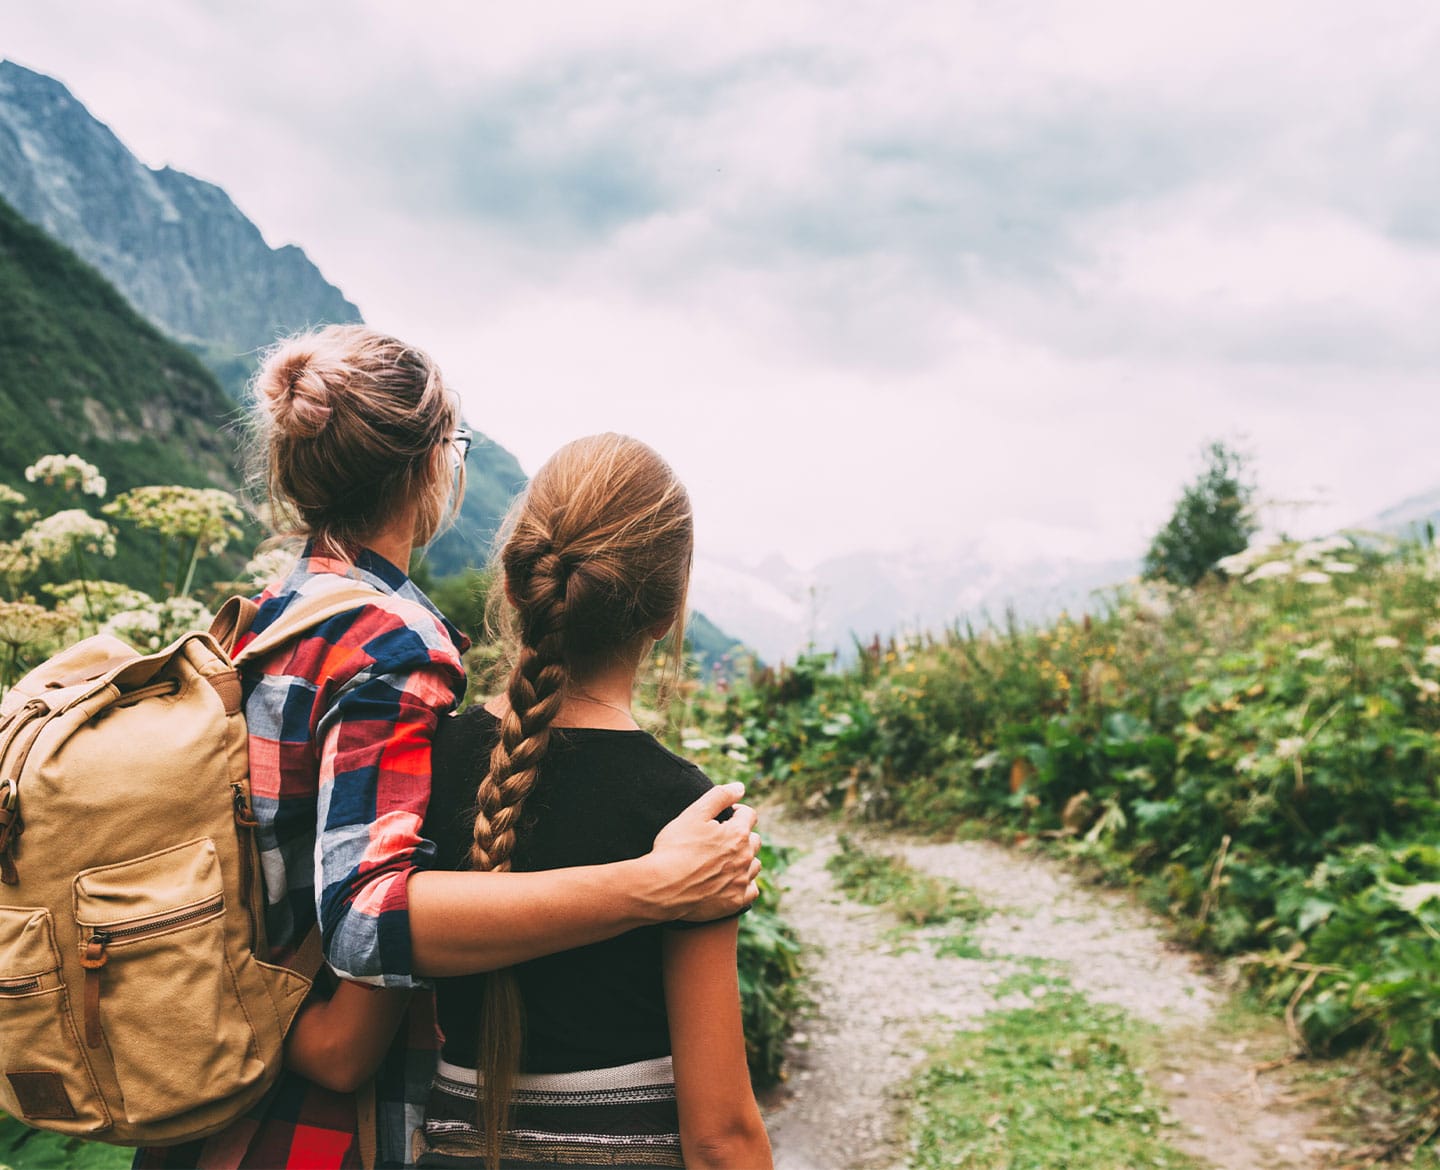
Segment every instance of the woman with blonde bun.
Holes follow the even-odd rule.
[[[287,1040],[287,1069],[255,1113],[203,1142],[139,1152],[138,1167],[350,1167],[362,1164],[355,1090],[374,1068],[378,1165],[405,1166],[436,1065],[437,1036],[427,979],[492,971],[673,919],[706,920],[733,914],[753,900],[758,864],[751,809],[717,822],[740,795],[735,787],[705,792],[658,833],[647,853],[611,864],[535,872],[434,870],[436,847],[421,831],[431,796],[431,736],[464,692],[463,639],[405,574],[412,552],[439,533],[458,504],[469,434],[433,360],[413,346],[361,326],[334,326],[283,341],[268,354],[255,380],[256,452],[276,527],[307,541],[293,572],[264,589],[248,638],[261,634],[294,604],[361,584],[375,595],[241,671],[250,743],[252,799],[266,895],[265,927],[272,959],[284,963],[317,925],[334,991],[306,1005]],[[369,1024],[362,1039],[334,1025],[358,1015]]]

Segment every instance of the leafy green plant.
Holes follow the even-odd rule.
[[[934,832],[980,831],[1009,840],[1040,842],[1093,863],[1104,873],[1135,884],[1193,946],[1237,958],[1302,1042],[1327,1053],[1360,1043],[1379,1045],[1411,1077],[1440,1082],[1440,986],[1440,874],[1433,851],[1440,831],[1440,557],[1432,546],[1340,537],[1250,550],[1221,559],[1219,573],[1193,588],[1144,581],[1116,591],[1092,615],[1033,628],[954,629],[941,637],[862,645],[855,665],[841,671],[829,660],[809,660],[697,701],[711,744],[738,735],[746,746],[734,773],[796,808],[875,819]]]

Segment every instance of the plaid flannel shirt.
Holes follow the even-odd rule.
[[[437,722],[460,699],[466,682],[459,654],[467,643],[403,572],[377,555],[361,549],[353,566],[306,552],[288,579],[264,591],[249,637],[260,634],[299,597],[309,598],[355,578],[377,589],[375,603],[330,619],[243,674],[250,752],[252,797],[267,900],[266,921],[273,958],[284,960],[319,918],[327,963],[344,979],[386,987],[417,988],[407,1020],[376,1078],[379,1163],[388,1166],[409,1163],[409,1134],[420,1124],[439,1046],[431,993],[412,973],[407,894],[408,875],[433,863],[434,845],[419,836],[430,794],[431,737]],[[245,1150],[242,1166],[270,1169],[359,1166],[354,1096],[333,1093],[286,1071],[264,1102],[229,1130],[202,1142],[140,1152],[136,1167],[235,1165],[236,1148]]]

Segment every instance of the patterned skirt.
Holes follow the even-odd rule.
[[[522,1074],[518,1076],[500,1165],[507,1170],[552,1166],[599,1166],[622,1168],[683,1167],[672,1061],[665,1057],[611,1068],[556,1074]],[[413,1135],[416,1167],[478,1167],[484,1165],[484,1141],[477,1124],[477,1076],[475,1071],[441,1061],[428,1099],[424,1126]]]

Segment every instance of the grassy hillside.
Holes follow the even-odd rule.
[[[856,666],[841,673],[818,657],[712,700],[714,743],[746,742],[747,764],[763,776],[762,786],[799,806],[834,809],[945,833],[980,829],[1020,843],[1051,842],[1140,887],[1195,946],[1234,960],[1291,1026],[1297,1048],[1322,1052],[1366,1043],[1390,1054],[1398,1070],[1440,1084],[1440,785],[1440,552],[1424,543],[1393,548],[1338,539],[1278,547],[1193,590],[1143,586],[1119,593],[1109,612],[1036,629],[956,631],[946,638],[869,647]],[[698,761],[724,775],[736,766],[718,750]]]
[[[233,487],[232,441],[220,431],[235,409],[203,364],[140,317],[114,288],[75,255],[0,203],[0,405],[7,423],[0,431],[0,480],[18,485],[24,466],[47,451],[73,451],[104,467],[115,490],[141,483],[167,482]]]

